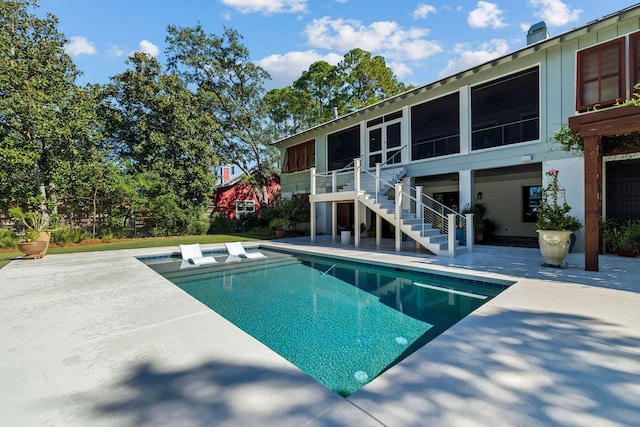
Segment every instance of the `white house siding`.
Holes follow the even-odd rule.
[[[543,184],[544,173],[552,168],[560,170],[560,182],[567,190],[567,201],[573,208],[573,214],[582,220],[584,216],[584,179],[582,158],[563,151],[549,141],[554,132],[572,116],[576,115],[576,51],[637,31],[640,27],[640,5],[564,34],[522,49],[511,54],[429,85],[424,86],[278,142],[283,154],[285,148],[316,138],[316,166],[319,173],[327,170],[327,135],[358,124],[361,126],[361,154],[364,158],[363,165],[367,166],[366,121],[403,109],[402,127],[403,163],[412,184],[423,184],[425,193],[444,191],[460,191],[460,207],[471,201],[478,191],[482,191],[488,217],[497,224],[496,235],[536,236],[534,224],[522,222],[522,186]],[[471,146],[471,91],[473,87],[532,67],[539,67],[539,122],[540,136],[537,140],[472,151]],[[460,102],[460,153],[408,162],[410,151],[410,122],[412,106],[448,95],[458,91]],[[282,189],[284,194],[308,192],[311,183],[283,174]],[[459,176],[457,181],[438,182],[438,177],[452,174]],[[325,232],[323,224],[330,224],[330,218],[318,218],[318,232]],[[577,233],[577,250],[583,249],[583,231]],[[332,209],[319,207],[318,216],[330,215]],[[491,170],[504,171],[504,176],[496,176]],[[523,170],[504,168],[524,166]]]

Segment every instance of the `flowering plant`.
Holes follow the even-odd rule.
[[[548,183],[546,187],[542,189],[542,196],[539,207],[534,210],[537,214],[536,228],[540,230],[560,230],[575,231],[579,230],[582,226],[579,220],[575,217],[569,214],[571,208],[565,200],[564,189],[558,184],[558,170],[551,169],[545,174],[548,178]]]

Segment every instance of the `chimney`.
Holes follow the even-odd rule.
[[[543,20],[538,23],[532,25],[528,31],[527,36],[527,45],[530,45],[546,39],[550,37],[546,24]]]
[[[231,176],[231,168],[227,166],[224,166],[222,169],[222,183],[223,185],[227,183],[230,180]]]
[[[333,119],[337,119],[338,117],[338,109],[337,107],[333,107]]]

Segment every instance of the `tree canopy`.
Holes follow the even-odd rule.
[[[210,203],[215,184],[213,170],[219,165],[238,165],[265,204],[268,177],[278,171],[279,155],[273,141],[332,119],[335,111],[345,114],[406,90],[387,66],[383,58],[357,48],[347,53],[337,66],[321,61],[313,63],[290,86],[265,92],[270,75],[252,61],[239,33],[226,27],[221,35],[207,33],[200,24],[192,27],[167,26],[166,70],[156,59],[142,53],[131,54],[121,74],[112,77],[110,84],[78,86],[75,81],[80,72],[64,49],[68,39],[58,31],[58,19],[51,14],[38,17],[39,0],[0,1],[0,213],[6,214],[11,206],[60,214],[67,224],[90,225],[93,232],[115,233],[141,221],[148,232],[161,235],[199,232],[206,228],[202,214]]]
[[[412,88],[398,81],[382,56],[373,56],[368,52],[357,48],[348,52],[336,66],[323,61],[318,61],[311,64],[292,85],[284,88],[271,90],[264,98],[269,119],[279,138],[334,119],[334,114],[344,115],[403,92]]]
[[[62,172],[91,138],[92,105],[86,102],[90,98],[75,83],[78,71],[71,59],[64,51],[65,37],[57,31],[57,20],[51,13],[42,19],[28,12],[28,6],[37,7],[37,2],[17,1],[0,3],[0,159],[0,202],[5,208],[15,203],[36,205],[54,201],[58,190],[65,185]]]

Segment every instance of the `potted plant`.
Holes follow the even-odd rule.
[[[608,220],[603,223],[601,228],[602,232],[602,239],[607,251],[611,252],[617,255],[624,256],[636,257],[640,256],[640,220],[630,220],[624,221]]]
[[[371,224],[368,229],[368,234],[370,238],[374,238],[376,237],[376,233],[375,224]]]
[[[285,229],[286,229],[288,225],[286,220],[285,219],[280,217],[275,217],[277,218],[274,218],[270,221],[269,226],[274,229],[275,234],[276,238],[281,238],[285,237]]]
[[[482,204],[475,201],[464,206],[461,212],[464,215],[469,213],[473,214],[473,223],[475,239],[475,243],[481,243],[488,237],[489,233],[495,231],[495,226],[487,217],[485,219],[486,207]],[[463,230],[461,234],[464,234]]]
[[[580,221],[575,217],[569,214],[571,208],[565,199],[564,189],[559,185],[558,178],[559,170],[551,169],[546,174],[548,179],[547,186],[542,189],[542,196],[539,207],[534,210],[537,216],[536,226],[539,237],[539,244],[541,253],[545,261],[543,265],[557,267],[567,266],[564,260],[569,251],[572,233],[582,227]]]
[[[18,242],[18,249],[26,255],[22,259],[37,259],[45,256],[49,243],[51,235],[51,230],[50,225],[51,217],[39,211],[32,212],[32,211],[25,212],[20,208],[11,208],[9,211],[10,216],[20,223],[25,228],[24,239]]]

